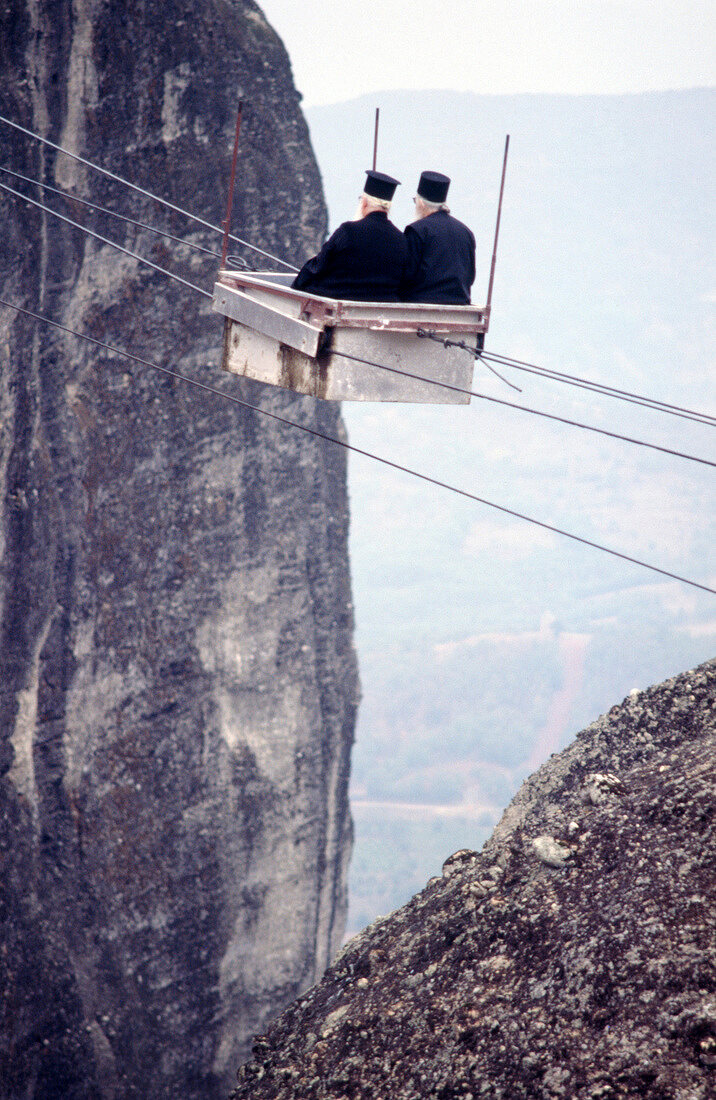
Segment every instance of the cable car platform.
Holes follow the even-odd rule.
[[[477,347],[488,327],[489,307],[350,301],[325,298],[290,288],[293,275],[222,270],[214,287],[212,308],[225,318],[222,368],[229,372],[306,395],[332,401],[382,401],[469,405],[471,395],[427,382],[426,378],[466,391],[471,388],[475,358],[463,348],[443,347],[418,335],[419,330]]]

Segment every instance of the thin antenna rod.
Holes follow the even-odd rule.
[[[235,185],[236,168],[239,139],[242,118],[243,106],[243,102],[240,101],[238,109],[230,180],[226,218],[224,224],[224,231],[221,262],[221,269],[225,269],[229,243],[230,223]]]
[[[488,325],[489,323],[489,318],[496,260],[496,256],[499,232],[505,179],[506,167],[510,137],[508,133],[506,138],[503,163],[496,226],[488,290],[486,306],[488,313]]]
[[[374,171],[376,170],[377,160],[378,133],[379,127],[379,108],[376,108],[375,116],[374,139],[373,162],[372,166]]]

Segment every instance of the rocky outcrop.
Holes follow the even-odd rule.
[[[259,409],[241,408],[0,305],[0,553],[0,1095],[2,1099],[224,1097],[253,1032],[320,975],[343,936],[350,835],[347,783],[357,692],[348,565],[345,460],[341,449],[261,415],[270,410],[334,436],[342,431],[338,409],[220,375],[221,324],[207,298],[3,192],[0,201],[0,296],[76,330],[239,396]],[[0,114],[218,225],[224,214],[237,103],[245,102],[233,227],[243,238],[297,263],[313,251],[326,229],[319,177],[283,47],[251,0],[13,0],[0,7]],[[0,124],[3,165],[215,251],[221,239],[54,150]],[[10,183],[200,287],[211,289],[218,260],[39,188]]]
[[[568,749],[551,759],[524,785],[480,853],[464,850],[447,859],[442,875],[403,908],[352,939],[320,984],[290,1008],[255,1045],[253,1060],[241,1068],[233,1100],[305,1100],[388,1097],[392,1100],[478,1100],[615,1100],[621,1098],[704,1100],[713,1095],[716,1054],[714,779],[716,752],[716,661],[646,691],[633,694],[580,734]]]

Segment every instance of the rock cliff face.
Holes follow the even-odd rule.
[[[321,974],[342,937],[350,838],[347,781],[357,693],[347,552],[347,505],[343,451],[0,306],[0,501],[0,1098],[225,1097],[252,1033]],[[233,226],[245,239],[298,263],[312,252],[326,228],[320,181],[283,47],[251,0],[12,0],[0,6],[0,114],[219,225],[224,214],[237,103],[245,101]],[[342,432],[338,410],[220,375],[221,324],[205,298],[3,192],[0,201],[0,283],[2,298],[330,434]],[[3,165],[220,252],[220,238],[0,123]],[[4,175],[5,181],[196,284],[210,289],[219,261]]]
[[[550,760],[523,786],[480,854],[465,849],[446,860],[442,879],[435,879],[403,909],[378,922],[352,940],[318,986],[289,1009],[255,1045],[253,1061],[241,1068],[233,1100],[302,1100],[371,1098],[457,1100],[613,1100],[638,1097],[653,1100],[705,1100],[714,1095],[716,1036],[714,783],[716,767],[716,661],[627,699],[579,735],[570,747]]]

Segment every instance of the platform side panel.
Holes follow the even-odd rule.
[[[462,349],[440,347],[411,333],[391,332],[372,333],[366,330],[335,328],[332,335],[331,348],[333,353],[329,356],[318,394],[328,400],[381,401],[445,404],[470,404],[469,394],[406,376],[412,374],[469,391],[472,385],[474,359]],[[382,365],[372,366],[341,356],[341,352]]]
[[[468,339],[476,333],[486,331],[486,315],[483,309],[471,306],[438,305],[421,303],[363,303],[341,300],[338,304],[340,311],[340,325],[344,327],[371,328],[377,331],[392,329],[400,331],[415,331],[419,328],[445,334],[461,333]]]
[[[322,334],[322,329],[285,314],[272,303],[265,304],[237,290],[216,284],[214,291],[213,309],[221,314],[277,341],[310,356],[316,355]]]
[[[279,344],[272,338],[247,328],[227,317],[225,323],[222,368],[228,372],[270,385],[292,390],[309,396],[316,396],[318,367],[316,361],[291,348]]]

